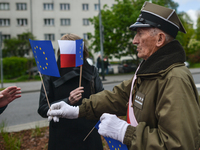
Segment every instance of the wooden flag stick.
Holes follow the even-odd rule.
[[[81,87],[81,83],[82,75],[82,64],[80,67],[80,78],[79,83],[79,87]]]
[[[49,108],[50,110],[50,105],[46,91],[43,81],[40,71],[38,71],[41,79],[44,90],[46,97]]]
[[[83,141],[85,141],[90,134],[95,128],[95,126],[94,126],[84,139]]]

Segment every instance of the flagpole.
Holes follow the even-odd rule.
[[[50,105],[46,91],[43,81],[40,71],[38,71],[41,79],[44,90],[46,97],[49,108],[50,110]]]
[[[80,78],[79,83],[79,87],[81,87],[81,83],[82,75],[82,64],[80,67]]]

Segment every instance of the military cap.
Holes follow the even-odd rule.
[[[180,31],[186,34],[186,32],[184,28],[175,11],[176,10],[171,9],[158,5],[149,2],[145,2],[141,10],[141,12],[136,22],[129,27],[130,30],[135,30],[139,27],[155,27],[161,29],[161,30],[175,38],[179,30]]]

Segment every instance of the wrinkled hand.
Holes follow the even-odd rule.
[[[84,92],[83,88],[84,90],[84,87],[79,87],[74,90],[70,92],[69,101],[70,104],[73,105],[79,101],[82,97],[82,93]]]
[[[100,118],[101,123],[99,124],[99,128],[98,133],[103,136],[112,138],[119,141],[123,143],[124,136],[127,128],[129,124],[125,121],[120,119],[115,115],[110,114],[106,113],[104,113]]]
[[[0,92],[0,107],[3,107],[7,105],[14,100],[20,97],[21,97],[21,88],[20,88],[16,86],[12,86],[8,87]]]
[[[78,118],[79,112],[79,107],[77,106],[71,106],[66,103],[63,101],[56,103],[51,105],[51,106],[47,113],[48,119],[50,122],[52,119],[56,122],[59,122],[59,118],[63,118],[74,119]]]

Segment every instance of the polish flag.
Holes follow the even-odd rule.
[[[61,61],[60,65],[62,65],[59,67],[64,68],[71,67],[75,67],[79,66],[83,64],[83,44],[84,44],[82,39],[80,40],[73,41],[69,40],[58,40],[58,42],[60,50],[60,61]]]

